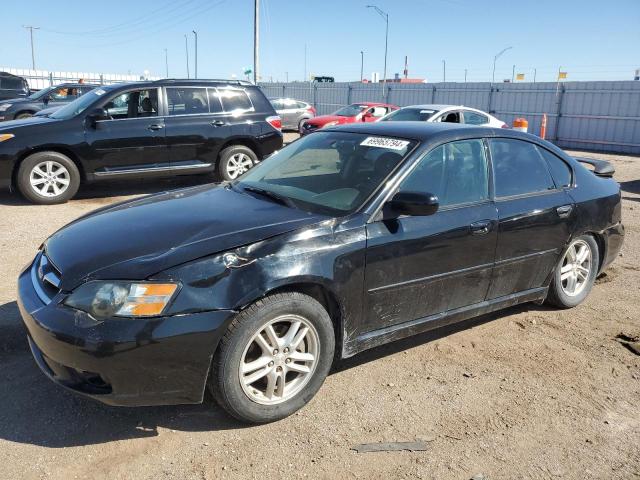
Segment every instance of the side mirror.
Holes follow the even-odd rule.
[[[104,108],[95,108],[87,115],[86,119],[89,125],[94,129],[97,121],[102,120],[107,120],[110,118],[107,112]]]
[[[434,214],[438,210],[439,202],[437,196],[430,193],[414,192],[399,192],[385,205],[385,209],[395,216],[403,215],[416,216],[426,216]]]

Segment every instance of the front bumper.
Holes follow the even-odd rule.
[[[213,311],[149,319],[113,319],[97,321],[87,314],[62,305],[63,294],[57,295],[46,305],[36,293],[29,267],[23,271],[18,280],[18,306],[28,332],[28,338],[34,358],[41,369],[51,380],[73,391],[93,398],[110,405],[131,406],[200,403],[203,397],[212,356],[223,333],[234,311]]]

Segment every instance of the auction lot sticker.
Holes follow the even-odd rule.
[[[359,145],[364,146],[384,148],[395,150],[403,150],[410,142],[405,140],[401,140],[392,138],[378,137],[368,137]]]

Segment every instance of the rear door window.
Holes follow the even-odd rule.
[[[555,185],[546,162],[534,144],[526,141],[511,139],[490,139],[489,141],[495,180],[496,197],[503,197],[537,193],[555,189]]]
[[[475,112],[469,111],[463,111],[464,119],[465,124],[478,125],[484,125],[490,122],[487,116]]]
[[[168,115],[204,114],[209,112],[209,100],[207,94],[207,89],[203,88],[177,87],[166,87]]]

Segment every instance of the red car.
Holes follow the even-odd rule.
[[[299,131],[300,135],[306,135],[324,127],[359,122],[372,122],[379,119],[388,113],[399,109],[399,106],[381,103],[363,102],[348,105],[329,115],[318,116],[308,120],[303,123]]]

